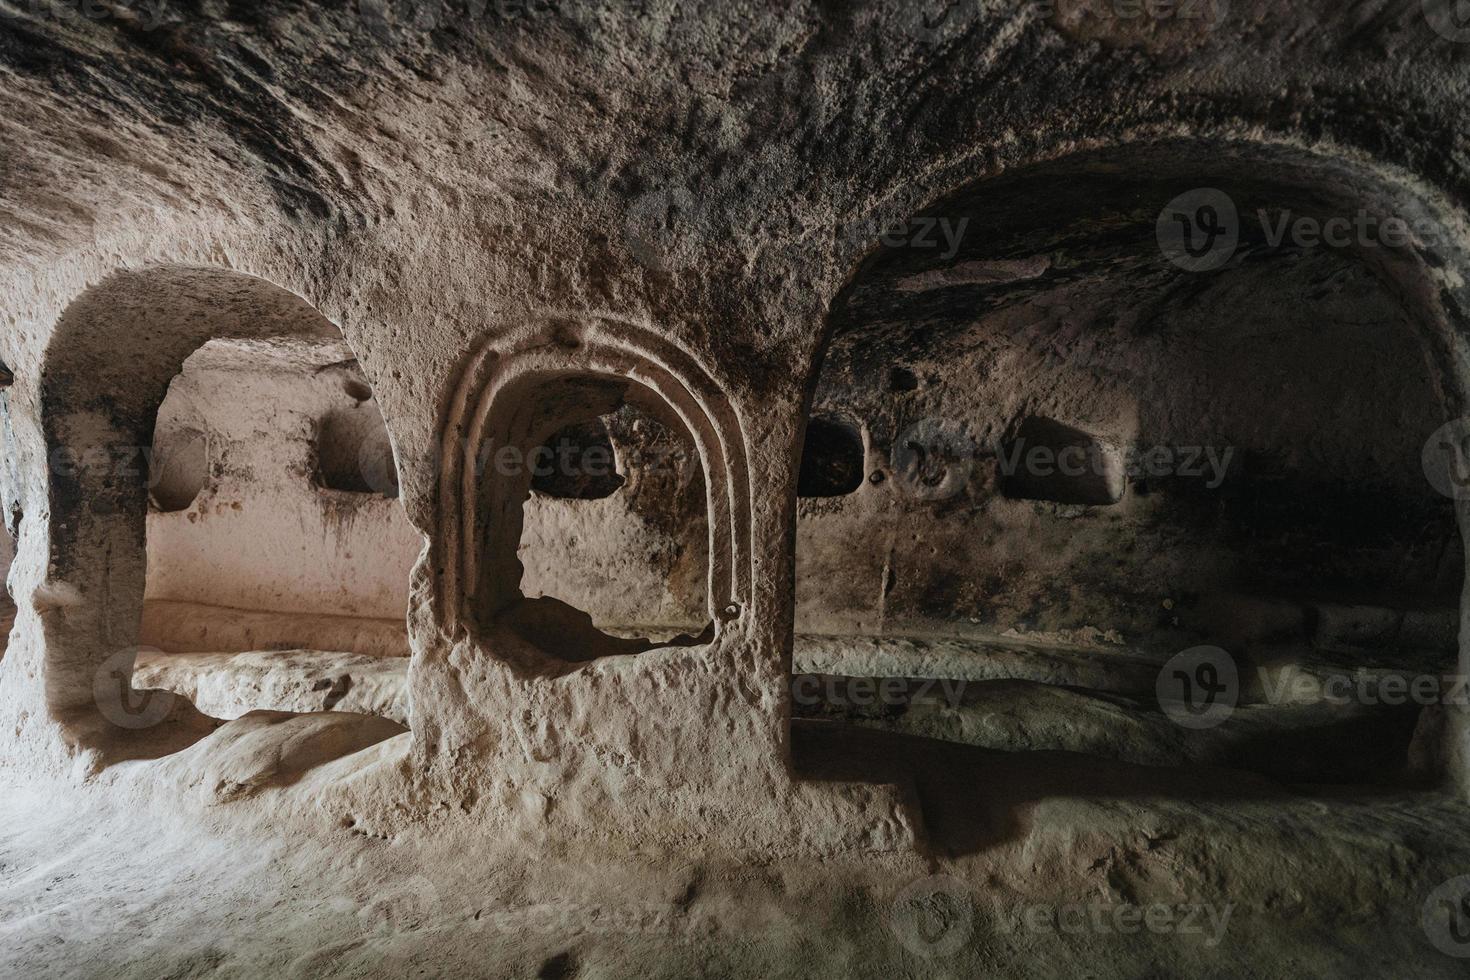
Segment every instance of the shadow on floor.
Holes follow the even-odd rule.
[[[1025,810],[1044,799],[1177,801],[1183,803],[1288,801],[1319,795],[1316,789],[1294,788],[1258,774],[1205,766],[1176,768],[1149,767],[1059,751],[1008,752],[866,729],[830,722],[799,721],[793,722],[793,755],[798,777],[806,780],[887,783],[914,789],[931,848],[950,857],[973,854],[1020,839],[1025,833]],[[1351,798],[1404,794],[1402,788],[1352,787]]]

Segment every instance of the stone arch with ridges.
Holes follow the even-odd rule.
[[[544,319],[529,329],[487,340],[472,356],[460,379],[441,431],[440,447],[445,463],[440,476],[440,535],[436,552],[436,596],[443,622],[456,633],[474,618],[468,612],[481,586],[483,555],[515,549],[492,527],[489,541],[482,542],[477,462],[493,422],[507,410],[504,402],[517,383],[536,378],[592,377],[637,384],[661,399],[676,416],[696,445],[707,482],[710,558],[708,585],[710,615],[723,621],[727,606],[748,607],[753,597],[752,580],[750,479],[743,433],[738,417],[711,375],[692,355],[644,328],[622,321],[571,316]]]
[[[228,268],[188,265],[163,265],[115,272],[68,303],[49,339],[40,391],[41,422],[48,454],[64,450],[79,457],[116,448],[137,449],[150,444],[157,413],[173,380],[189,356],[213,340],[317,342],[351,348],[340,328],[305,298],[266,279]],[[81,466],[73,472],[52,466],[47,474],[49,570],[39,592],[46,597],[41,615],[45,700],[49,711],[85,742],[98,732],[94,688],[98,667],[120,651],[136,648],[145,583],[147,487],[141,471]]]
[[[1136,126],[1124,132],[1101,135],[1090,129],[1046,130],[999,161],[993,146],[981,145],[923,173],[921,180],[904,180],[885,190],[873,211],[887,221],[900,221],[953,202],[962,195],[978,195],[1005,179],[1080,173],[1099,163],[1189,164],[1196,177],[1191,184],[1180,180],[1180,191],[1199,186],[1199,174],[1254,180],[1291,193],[1316,195],[1317,203],[1363,210],[1380,218],[1394,216],[1431,229],[1434,240],[1399,250],[1360,249],[1358,257],[1403,304],[1423,345],[1431,380],[1448,418],[1470,414],[1470,215],[1461,196],[1364,148],[1321,140],[1309,144],[1277,131],[1265,117],[1214,127],[1185,126],[1176,119]],[[836,337],[837,316],[880,249],[876,237],[843,255],[843,273],[825,294],[827,314],[815,336],[803,388],[804,417],[808,417],[824,361]],[[1445,777],[1462,799],[1470,799],[1470,708],[1447,704],[1449,734],[1442,739]],[[1460,604],[1458,674],[1470,674],[1470,579],[1467,575]],[[1455,507],[1468,566],[1470,562],[1470,499],[1458,499]]]

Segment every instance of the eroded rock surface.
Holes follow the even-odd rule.
[[[25,976],[370,975],[663,976],[1462,975],[1470,932],[1467,709],[1444,696],[1465,673],[1462,631],[1470,244],[1470,34],[1455,3],[1388,0],[1209,3],[461,3],[140,2],[0,5],[0,561],[14,609],[0,599],[1,971]],[[1431,692],[1422,702],[1334,704],[1310,692],[1361,675]],[[1181,726],[1167,707],[1191,692],[1230,696],[1230,716],[1212,727]],[[1140,918],[1189,909],[1210,931],[1098,926],[1094,906]],[[926,678],[965,684],[936,702]],[[1169,667],[1200,648],[1228,658]]]

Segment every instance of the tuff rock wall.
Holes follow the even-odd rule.
[[[17,380],[4,394],[5,504],[20,545],[10,580],[19,615],[0,673],[10,765],[163,786],[161,771],[217,801],[298,785],[303,811],[346,798],[362,822],[389,826],[449,811],[552,834],[610,834],[672,843],[716,825],[737,845],[904,847],[914,829],[892,793],[794,779],[787,722],[801,437],[824,357],[841,370],[844,294],[888,227],[999,179],[1047,165],[1077,174],[1149,173],[1117,228],[1147,227],[1176,194],[1227,184],[1243,202],[1265,189],[1331,214],[1405,215],[1423,232],[1397,248],[1352,247],[1375,282],[1365,303],[1383,323],[1410,320],[1423,344],[1425,396],[1405,394],[1402,426],[1373,426],[1386,447],[1441,409],[1457,414],[1464,391],[1466,45],[1454,22],[1413,3],[1230,4],[1196,16],[963,1],[941,9],[899,3],[439,6],[194,3],[92,17],[10,9],[0,55],[5,107],[3,358]],[[346,342],[388,426],[406,519],[426,546],[409,585],[410,732],[383,723],[289,719],[217,729],[180,701],[137,730],[109,722],[95,677],[126,680],[143,606],[146,487],[95,473],[60,477],[47,462],[54,448],[148,444],[171,377],[209,339],[298,340],[304,310],[320,314],[313,341]],[[710,531],[706,611],[714,638],[569,668],[525,637],[548,605],[522,604],[513,548],[479,549],[518,512],[517,488],[455,479],[486,432],[527,441],[561,416],[611,408],[598,399],[538,416],[510,410],[498,394],[606,378],[634,378],[679,417],[699,446]],[[307,728],[312,759],[372,745],[306,785],[284,775],[276,741]],[[1009,243],[990,259],[1034,263],[1035,253],[995,214],[968,239]],[[1444,738],[1448,772],[1463,775],[1463,734],[1452,724]],[[1383,359],[1364,345],[1377,370],[1420,362],[1400,350]],[[118,771],[117,759],[171,759]]]

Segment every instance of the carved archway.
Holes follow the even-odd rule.
[[[507,446],[523,453],[560,425],[607,410],[625,395],[645,401],[672,420],[694,444],[705,473],[709,519],[708,609],[716,623],[730,622],[751,606],[750,490],[744,443],[736,418],[712,377],[696,360],[667,341],[627,324],[599,319],[582,323],[550,322],[489,341],[474,353],[455,393],[441,434],[440,535],[435,546],[436,600],[443,624],[451,632],[476,631],[520,596],[520,570],[515,548],[521,531],[520,508],[531,478],[525,469],[496,466],[496,451]],[[534,404],[550,392],[560,393],[560,411],[537,416]]]

